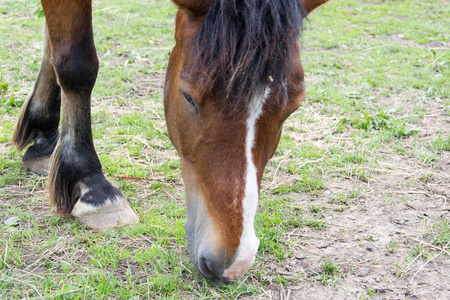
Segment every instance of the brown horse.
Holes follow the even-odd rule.
[[[167,73],[164,98],[166,119],[171,140],[180,154],[187,198],[187,217],[185,227],[190,257],[195,266],[204,276],[218,280],[236,280],[253,265],[259,242],[253,227],[263,170],[277,147],[284,120],[297,109],[306,96],[303,70],[300,59],[299,37],[303,19],[314,9],[329,0],[173,0],[178,6],[175,35],[176,44],[171,54]],[[94,148],[91,130],[90,99],[98,70],[98,61],[92,34],[91,0],[41,0],[46,19],[44,57],[33,89],[22,108],[13,138],[18,150],[33,142],[24,155],[23,162],[32,171],[42,174],[49,173],[50,200],[60,214],[72,214],[83,224],[93,229],[103,229],[137,223],[139,219],[129,206],[123,194],[109,183],[103,175],[100,162]]]

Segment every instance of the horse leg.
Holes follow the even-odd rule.
[[[48,36],[51,47],[51,62],[61,90],[61,108],[62,112],[59,138],[52,157],[49,179],[49,186],[50,202],[55,205],[59,214],[72,214],[83,224],[93,229],[104,229],[136,223],[140,220],[128,204],[122,193],[108,182],[103,175],[100,162],[94,147],[91,129],[91,115],[90,111],[91,93],[95,83],[98,70],[98,61],[93,38],[91,0],[62,0],[58,1],[42,0],[43,7],[48,29]]]
[[[34,144],[28,148],[22,160],[26,167],[33,172],[42,175],[47,175],[50,165],[50,158],[52,153],[55,148],[58,136],[58,127],[60,116],[61,93],[53,67],[50,62],[51,49],[48,37],[47,27],[45,24],[44,31],[44,37],[45,41],[44,46],[43,57],[38,75],[33,88],[22,107],[14,133],[12,141],[16,144],[19,151],[23,150],[25,146],[34,141]]]

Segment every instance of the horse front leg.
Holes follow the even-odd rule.
[[[47,175],[50,167],[50,158],[55,148],[58,137],[58,128],[60,117],[61,93],[53,67],[50,62],[51,48],[48,36],[47,26],[45,24],[44,31],[44,46],[43,57],[38,75],[33,88],[22,107],[14,133],[12,141],[20,151],[30,143],[34,142],[34,144],[28,148],[22,160],[26,167],[35,173],[42,175]]]
[[[93,229],[103,229],[137,223],[139,219],[132,209],[128,205],[126,200],[122,193],[108,182],[102,173],[101,164],[94,148],[91,127],[91,115],[90,111],[91,93],[95,83],[98,70],[98,61],[93,38],[91,0],[62,0],[58,1],[42,0],[44,12],[47,24],[49,41],[51,46],[51,62],[61,90],[61,103],[62,113],[59,138],[52,157],[49,180],[49,188],[50,200],[56,207],[59,214],[72,214],[82,223]]]

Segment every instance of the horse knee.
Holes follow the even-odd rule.
[[[98,59],[96,54],[95,47],[93,46],[81,47],[73,47],[68,50],[53,51],[53,65],[58,77],[58,81],[61,87],[67,92],[81,93],[84,92],[90,93],[95,83],[99,67]]]

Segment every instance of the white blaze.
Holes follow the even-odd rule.
[[[245,147],[246,165],[247,165],[245,179],[245,193],[243,201],[244,214],[243,217],[243,231],[240,240],[240,244],[237,253],[237,258],[229,268],[225,270],[223,276],[233,280],[238,279],[253,264],[259,244],[259,240],[256,236],[254,230],[254,220],[256,212],[259,195],[257,180],[257,170],[254,163],[252,150],[255,144],[256,128],[257,122],[263,111],[263,107],[270,92],[270,88],[266,88],[261,99],[255,99],[250,103],[247,124],[247,131]]]

